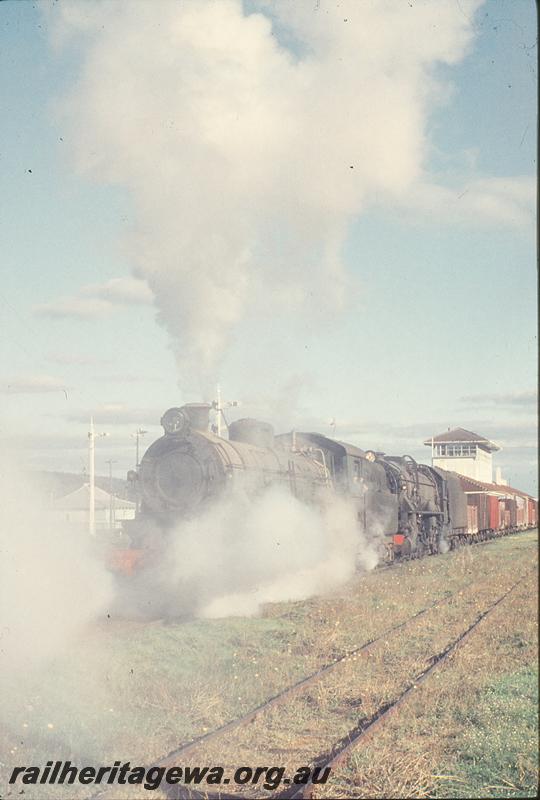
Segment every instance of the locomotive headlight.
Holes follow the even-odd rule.
[[[163,427],[166,434],[180,435],[187,432],[189,425],[189,421],[185,413],[179,408],[169,408],[163,415],[161,419],[161,424]]]

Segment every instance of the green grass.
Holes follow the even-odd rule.
[[[288,620],[259,618],[200,621],[180,625],[116,623],[109,631],[104,623],[90,637],[81,639],[72,651],[51,663],[33,679],[28,680],[25,695],[26,706],[6,704],[4,721],[13,731],[22,730],[45,742],[53,740],[55,731],[61,731],[64,742],[74,742],[77,750],[90,759],[105,760],[112,752],[116,758],[133,756],[134,744],[141,742],[141,759],[147,760],[149,743],[156,738],[164,749],[218,725],[251,707],[254,701],[262,701],[274,688],[254,677],[261,671],[258,666],[268,653],[283,653],[285,641],[292,636],[293,623]],[[301,675],[303,665],[299,662],[291,671]],[[274,662],[279,671],[275,673],[278,679],[283,666],[278,659]]]
[[[520,671],[503,677],[487,686],[479,695],[475,704],[464,711],[460,709],[457,714],[457,721],[464,726],[462,734],[455,743],[451,760],[441,768],[441,774],[456,776],[445,783],[439,783],[436,797],[461,797],[466,786],[466,797],[476,798],[493,797],[535,797],[537,788],[538,746],[538,667],[528,667]]]
[[[439,599],[462,589],[445,610],[430,612],[408,633],[392,638],[390,650],[364,663],[356,692],[366,692],[373,671],[374,697],[389,692],[391,697],[400,688],[379,684],[380,677],[401,673],[401,660],[414,659],[415,651],[438,652],[441,632],[471,615],[470,601],[487,602],[481,592],[498,595],[531,566],[536,556],[536,532],[531,532],[432,558],[407,563],[393,570],[359,576],[330,596],[266,606],[261,617],[150,624],[121,620],[103,620],[89,627],[64,654],[42,669],[33,681],[27,677],[24,692],[19,685],[4,708],[5,734],[0,733],[0,762],[10,763],[38,763],[54,757],[84,756],[89,763],[109,763],[112,757],[145,764],[181,743],[239,715],[310,672]],[[370,752],[371,768],[376,772],[370,796],[424,796],[422,786],[433,786],[440,797],[471,796],[528,796],[537,762],[531,744],[536,702],[531,693],[532,667],[523,669],[536,655],[530,617],[508,609],[506,628],[497,625],[496,637],[486,641],[474,684],[463,698],[463,679],[446,703],[445,722],[451,722],[452,713],[464,717],[455,721],[455,739],[444,736],[434,711],[425,736],[415,736],[411,718],[383,754],[379,736]],[[344,686],[312,693],[316,722],[307,714],[305,724],[331,728],[332,716],[346,694]],[[441,674],[423,686],[437,689],[447,684],[450,676]],[[396,741],[415,746],[407,755],[396,752]],[[292,728],[303,721],[304,710],[296,705]],[[482,659],[497,658],[498,670],[491,672]],[[456,777],[434,782],[430,778],[435,772]],[[390,764],[393,770],[382,782],[381,773]],[[437,703],[436,695],[427,702],[429,712]],[[527,608],[536,602],[531,591],[527,598]],[[492,737],[495,743],[492,757],[488,742]],[[437,738],[444,749],[434,753]],[[348,775],[347,785],[354,786],[354,776]],[[405,773],[412,776],[410,783],[403,783]]]

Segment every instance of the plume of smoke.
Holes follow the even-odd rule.
[[[378,561],[376,542],[367,542],[358,530],[355,508],[346,500],[334,497],[321,498],[322,508],[305,505],[281,487],[273,486],[255,497],[239,489],[195,518],[178,524],[172,535],[166,559],[166,573],[161,575],[161,583],[170,598],[168,613],[193,613],[202,617],[248,616],[257,613],[263,603],[299,600],[334,590],[352,578],[357,568],[372,569]]]
[[[348,284],[340,255],[350,221],[371,202],[402,196],[422,177],[428,148],[425,126],[432,104],[445,99],[446,88],[434,79],[433,68],[438,62],[453,63],[462,58],[472,38],[472,17],[480,0],[402,3],[383,0],[360,4],[355,0],[332,3],[254,1],[244,8],[240,0],[136,2],[57,3],[48,10],[53,38],[57,43],[76,41],[83,68],[74,88],[57,108],[63,130],[70,130],[78,170],[94,179],[126,187],[133,199],[137,221],[129,246],[136,275],[146,280],[154,293],[160,322],[167,328],[178,360],[183,387],[193,374],[203,378],[217,361],[247,306],[262,310],[311,304],[311,311],[341,307]]]
[[[65,652],[87,623],[103,611],[112,596],[112,585],[109,574],[91,555],[85,538],[63,528],[61,523],[49,517],[43,495],[35,484],[14,466],[15,460],[5,454],[0,461],[0,530],[2,558],[0,568],[0,629],[2,633],[2,645],[0,653],[0,673],[3,680],[34,669],[38,670],[49,660]]]
[[[31,753],[36,761],[56,758],[64,760],[74,754],[85,763],[93,764],[102,743],[91,726],[96,707],[111,707],[110,689],[105,678],[108,669],[107,648],[88,637],[95,619],[103,616],[113,597],[112,577],[91,551],[87,537],[78,530],[69,530],[57,519],[50,517],[47,494],[36,480],[17,468],[16,459],[5,452],[0,458],[0,548],[2,555],[0,567],[0,667],[2,734],[0,746],[5,794],[10,791],[7,780],[12,768]],[[42,789],[27,787],[26,797],[42,797]]]
[[[447,538],[445,534],[444,534],[439,538],[438,549],[439,553],[444,554],[450,551],[450,545]]]

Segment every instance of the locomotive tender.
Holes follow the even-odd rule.
[[[241,419],[229,425],[229,439],[222,439],[209,431],[210,404],[194,403],[167,410],[161,420],[165,434],[153,443],[144,454],[138,475],[131,474],[137,480],[141,511],[127,529],[132,543],[132,567],[149,553],[158,550],[177,522],[195,515],[237,488],[254,495],[271,486],[282,486],[304,504],[322,504],[333,497],[342,497],[354,506],[359,528],[366,538],[384,542],[385,560],[445,551],[467,533],[467,502],[457,474],[417,463],[411,456],[394,457],[371,451],[315,433],[291,433],[275,436],[271,425],[252,419]]]

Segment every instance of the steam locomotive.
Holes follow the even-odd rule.
[[[179,520],[193,517],[236,489],[255,495],[270,486],[282,486],[301,502],[312,505],[323,504],[336,496],[345,498],[354,508],[359,528],[368,539],[376,532],[378,543],[383,542],[384,560],[421,555],[448,550],[467,533],[467,502],[457,474],[417,463],[411,456],[390,457],[315,433],[292,433],[275,435],[271,425],[252,419],[241,419],[229,425],[227,440],[209,431],[210,404],[193,403],[167,410],[160,420],[165,434],[152,444],[144,454],[138,474],[132,473],[140,499],[140,512],[127,530],[132,543],[128,553],[123,554],[122,569],[128,572],[135,571],[140,562],[154,558]]]

